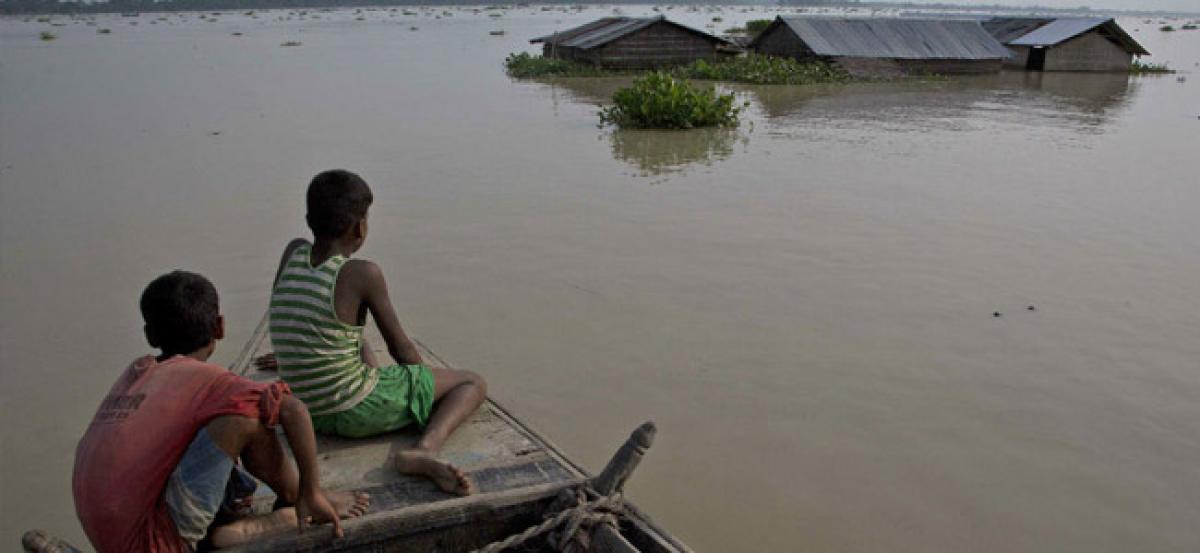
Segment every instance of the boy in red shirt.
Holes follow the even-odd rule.
[[[229,547],[284,526],[298,526],[302,531],[309,522],[332,522],[335,534],[342,535],[339,519],[362,515],[369,505],[365,494],[327,492],[320,489],[314,435],[308,411],[283,382],[258,383],[233,374],[223,368],[206,362],[224,333],[223,318],[219,315],[216,289],[205,277],[177,270],[154,280],[144,291],[140,303],[148,342],[163,351],[156,357],[148,355],[134,361],[113,385],[77,448],[73,484],[77,514],[88,537],[99,553],[138,551],[186,552],[209,546]],[[237,505],[253,491],[255,483],[242,468],[275,490],[280,508],[267,515],[236,518]],[[273,429],[282,424],[296,461],[291,463]]]

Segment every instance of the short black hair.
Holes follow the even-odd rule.
[[[218,297],[216,289],[209,280],[198,274],[180,270],[176,270],[152,280],[143,292],[140,301],[140,308],[146,327],[146,335],[151,346],[162,349],[164,355],[185,354],[193,352],[211,343],[219,321]]]
[[[340,237],[353,225],[365,217],[374,197],[370,189],[364,180],[356,174],[342,169],[323,171],[315,176],[310,183],[307,192],[307,217],[308,225],[316,238],[333,239]]]

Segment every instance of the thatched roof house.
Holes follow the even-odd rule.
[[[928,20],[897,18],[851,18],[780,16],[751,42],[750,47],[759,53],[801,59],[821,59],[835,63],[854,74],[877,75],[923,73],[982,73],[999,71],[1002,61],[1011,55],[1006,48],[983,29],[978,22],[966,20]]]
[[[984,28],[1012,51],[1013,56],[1006,62],[1008,66],[1040,71],[1128,71],[1133,57],[1150,54],[1129,35],[1112,18],[1021,18],[997,17],[982,22]]]
[[[735,47],[727,40],[668,20],[662,16],[644,18],[618,17],[603,18],[571,29],[532,39],[530,43],[543,43],[543,56],[579,61],[603,67],[639,69],[686,64],[702,59],[714,60]]]

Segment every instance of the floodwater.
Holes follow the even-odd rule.
[[[22,530],[37,526],[82,543],[69,494],[73,448],[109,384],[131,358],[147,351],[135,302],[145,282],[174,267],[200,271],[217,283],[230,329],[217,361],[230,361],[263,312],[279,248],[303,232],[303,189],[322,168],[345,167],[362,173],[375,188],[370,237],[362,254],[382,264],[405,326],[445,358],[487,375],[495,396],[594,470],[640,421],[655,419],[660,437],[629,486],[639,504],[693,547],[703,551],[1190,552],[1200,550],[1200,79],[1200,32],[1160,33],[1157,22],[1122,21],[1159,61],[1185,71],[1167,76],[1025,74],[827,87],[730,87],[749,103],[739,129],[684,132],[615,132],[597,127],[596,109],[623,79],[512,82],[500,69],[506,52],[530,49],[526,39],[612,12],[611,6],[567,13],[532,7],[506,10],[340,11],[225,13],[210,21],[196,15],[97,16],[96,26],[0,20],[0,445],[0,542],[13,548]],[[689,12],[677,7],[668,15],[698,26],[721,16],[720,28],[774,11]],[[627,15],[651,13],[648,7],[624,6]]]

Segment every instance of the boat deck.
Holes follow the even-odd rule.
[[[528,429],[493,400],[489,399],[448,439],[441,455],[468,473],[476,483],[477,493],[467,497],[460,497],[443,492],[427,479],[399,474],[387,465],[392,454],[412,445],[420,437],[416,429],[408,429],[372,438],[352,440],[318,435],[318,453],[322,486],[327,489],[365,491],[371,495],[371,506],[366,516],[342,523],[347,537],[335,542],[358,542],[357,536],[371,542],[381,523],[395,530],[402,519],[419,519],[430,525],[441,511],[446,524],[464,521],[465,512],[493,511],[506,505],[552,498],[560,489],[576,484],[588,477],[587,473],[569,461],[551,444]],[[271,351],[264,317],[252,339],[230,369],[253,380],[275,380],[278,373],[257,370],[252,360]],[[334,543],[327,532],[305,532],[314,539],[301,539],[294,533],[280,538],[273,548],[265,549],[259,542],[244,550],[343,549],[352,543]],[[364,336],[382,360],[390,359],[377,329],[370,324]],[[422,357],[428,365],[446,367],[446,362],[417,340]],[[255,504],[267,509],[275,497],[266,486],[260,486],[260,494],[255,499]],[[439,542],[438,550],[457,550]]]

